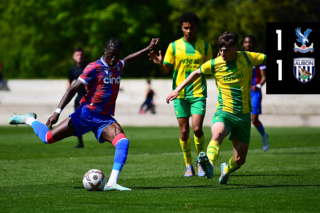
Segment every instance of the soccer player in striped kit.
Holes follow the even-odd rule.
[[[178,97],[183,88],[193,82],[202,75],[210,74],[214,75],[218,91],[218,102],[215,114],[212,119],[211,128],[212,135],[211,140],[207,148],[207,153],[201,151],[198,157],[199,163],[208,179],[212,178],[214,165],[219,156],[220,148],[224,138],[230,134],[229,140],[231,140],[233,145],[233,154],[228,163],[221,163],[221,174],[219,180],[219,184],[227,184],[229,175],[239,169],[245,163],[250,141],[251,121],[250,113],[252,110],[250,89],[252,78],[252,67],[257,65],[266,64],[266,55],[259,53],[241,51],[237,51],[238,35],[232,32],[225,31],[218,39],[219,52],[220,56],[214,59],[208,61],[201,65],[200,68],[194,71],[173,91],[168,95],[166,100],[168,103]]]
[[[173,90],[181,84],[192,72],[200,67],[200,65],[211,59],[212,59],[212,49],[210,44],[195,36],[199,20],[199,18],[194,13],[186,13],[181,16],[180,21],[182,31],[184,35],[183,37],[169,44],[164,60],[159,50],[159,57],[152,51],[149,55],[151,61],[158,65],[163,74],[167,74],[173,67]],[[198,155],[204,148],[205,137],[202,130],[203,122],[206,110],[206,103],[207,91],[206,78],[203,74],[198,79],[181,91],[174,103],[174,108],[180,129],[180,136],[179,140],[182,150],[186,168],[184,176],[187,177],[191,177],[195,175],[195,173],[192,162],[191,153],[189,134],[189,117],[192,116],[192,126],[194,134],[194,140],[197,152]],[[204,174],[197,161],[198,176],[204,176]]]
[[[265,131],[264,127],[259,119],[259,114],[263,113],[262,112],[261,109],[262,95],[261,88],[264,83],[265,83],[266,79],[265,70],[266,72],[266,66],[264,63],[263,65],[255,66],[253,67],[252,71],[251,96],[252,109],[253,109],[251,113],[251,119],[252,123],[256,128],[260,134],[262,139],[263,147],[263,151],[267,151],[269,148],[269,143],[268,136]],[[255,52],[255,48],[254,48],[256,41],[255,37],[251,35],[245,35],[242,40],[242,44],[245,50],[251,52]]]
[[[59,141],[67,137],[74,136],[79,136],[91,131],[95,134],[96,139],[101,143],[107,141],[111,143],[115,148],[114,165],[108,182],[105,186],[104,190],[112,190],[129,191],[130,189],[117,184],[118,177],[126,161],[129,147],[129,141],[126,137],[121,127],[113,117],[115,109],[115,103],[119,90],[121,78],[121,71],[124,66],[128,66],[134,63],[144,54],[148,52],[158,45],[159,39],[152,39],[150,43],[147,47],[120,60],[120,57],[123,46],[121,40],[117,38],[112,38],[106,43],[104,54],[101,58],[96,61],[89,64],[84,70],[77,80],[67,91],[61,100],[56,111],[48,120],[46,125],[37,121],[35,112],[21,115],[17,114],[9,119],[9,124],[15,125],[20,124],[26,124],[31,126],[36,134],[44,143],[49,144]],[[49,130],[58,120],[61,112],[74,96],[82,87],[86,87],[87,93],[81,100],[80,106],[75,113],[70,114],[68,118],[63,121],[53,130]]]

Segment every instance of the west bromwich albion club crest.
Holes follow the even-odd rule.
[[[306,83],[308,82],[314,77],[315,73],[315,62],[314,58],[294,58],[294,75],[299,82]]]
[[[295,42],[294,46],[294,50],[295,52],[299,52],[303,53],[312,52],[314,51],[313,44],[313,43],[308,47],[307,48],[306,43],[309,43],[308,37],[312,30],[308,28],[304,33],[303,35],[301,32],[301,28],[297,28],[295,31],[298,38],[297,41],[303,44],[302,45],[300,48]]]

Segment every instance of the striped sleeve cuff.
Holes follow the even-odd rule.
[[[79,77],[78,80],[80,81],[85,85],[87,85],[87,82],[83,79]]]
[[[168,66],[172,66],[174,65],[167,62],[163,61],[163,64],[170,65]]]

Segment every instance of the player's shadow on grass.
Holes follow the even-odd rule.
[[[216,188],[216,186],[212,185],[201,185],[197,186],[172,186],[156,187],[128,187],[134,190],[139,190],[154,189],[152,190],[159,189],[163,189],[180,188]],[[76,189],[84,189],[84,187],[73,187]]]
[[[129,187],[132,189],[138,190],[153,189],[167,189],[182,188],[216,188],[216,186],[214,185],[201,185],[197,186],[172,186],[156,187]]]
[[[263,176],[261,177],[266,176],[277,176],[277,177],[281,176],[285,177],[292,176],[302,176],[300,175],[293,175],[277,174],[272,175],[274,174],[253,174],[251,175],[232,175],[232,178],[237,177],[247,177],[245,176],[250,177],[256,177]]]
[[[269,153],[271,154],[280,155],[284,154],[293,155],[300,154],[298,155],[304,154],[302,155],[309,154],[319,154],[319,152],[295,152],[289,153],[291,152],[285,153],[287,152],[284,152],[280,153]]]
[[[267,188],[273,188],[290,187],[320,187],[320,185],[254,185],[238,184],[228,184],[225,186],[235,186],[237,187],[220,188],[217,190],[229,190],[244,189]]]

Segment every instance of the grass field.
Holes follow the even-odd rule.
[[[232,154],[231,142],[226,139],[220,149],[221,153],[216,165],[214,178],[208,180],[202,177],[183,178],[185,168],[178,139],[179,129],[175,127],[162,128],[158,127],[123,127],[130,142],[130,146],[128,159],[119,178],[118,184],[132,188],[132,192],[87,192],[82,185],[82,177],[86,171],[93,168],[102,170],[109,177],[113,163],[114,148],[110,143],[99,144],[92,133],[84,135],[85,149],[74,149],[76,138],[72,137],[52,145],[45,145],[35,135],[30,127],[24,126],[18,127],[0,127],[0,212],[203,212],[320,212],[320,146],[319,142],[320,134],[320,128],[267,128],[271,145],[269,151],[263,153],[260,137],[255,129],[252,129],[251,142],[246,164],[231,176],[227,185],[218,185],[219,169],[220,163],[228,161]],[[206,145],[211,136],[209,128],[205,127]],[[192,145],[193,162],[195,163],[196,157],[195,147]]]

